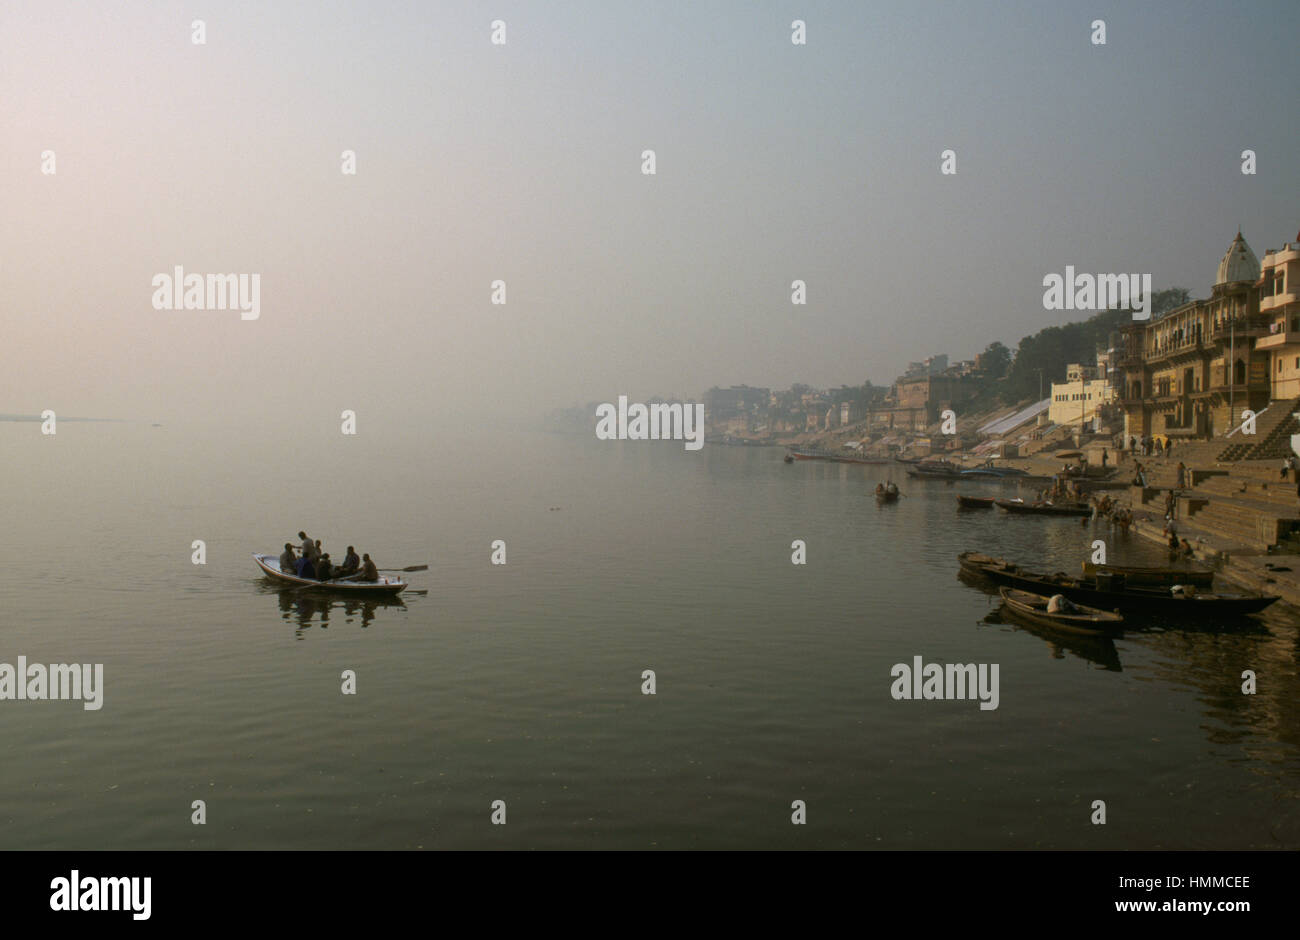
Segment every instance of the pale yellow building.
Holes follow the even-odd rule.
[[[1099,376],[1097,367],[1071,363],[1067,368],[1067,380],[1063,383],[1052,383],[1048,418],[1050,422],[1059,425],[1080,424],[1094,417],[1098,407],[1116,399],[1116,389],[1104,376]]]
[[[1261,265],[1261,274],[1256,282],[1259,292],[1259,309],[1261,317],[1266,321],[1268,332],[1256,341],[1256,349],[1268,353],[1271,401],[1300,399],[1300,252],[1300,241],[1284,244],[1280,249],[1267,251]]]

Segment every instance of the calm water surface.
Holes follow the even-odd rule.
[[[781,450],[607,442],[541,433],[443,436],[391,425],[346,438],[329,426],[313,437],[288,421],[257,434],[172,426],[62,423],[52,439],[35,424],[0,423],[5,538],[0,546],[0,661],[104,663],[105,707],[90,713],[74,702],[0,702],[0,844],[5,848],[1267,848],[1300,847],[1300,693],[1295,612],[1273,611],[1252,632],[1150,631],[1109,643],[1068,643],[999,622],[988,594],[957,579],[956,552],[973,547],[1074,572],[1094,537],[1108,539],[1112,560],[1163,563],[1156,547],[1075,522],[956,511],[953,486],[904,479],[900,504],[877,508],[869,492],[891,469],[781,462]],[[250,553],[277,550],[303,527],[339,558],[350,542],[385,566],[430,563],[401,603],[375,603],[277,591],[260,578]],[[919,655],[927,661],[1000,663],[1000,708],[981,712],[976,702],[894,702],[889,668]],[[1242,670],[1259,672],[1259,695],[1240,694]],[[790,825],[790,803],[807,801],[808,826]],[[1107,801],[1108,825],[1088,823],[1094,799]],[[507,566],[489,564],[493,539],[507,542]],[[340,694],[342,670],[356,670],[358,695]],[[492,801],[507,802],[507,826],[489,824]],[[790,564],[792,540],[807,542],[808,565]],[[192,540],[206,540],[207,566],[190,564]],[[207,826],[189,823],[194,799],[207,801]],[[642,670],[656,670],[657,695],[641,695]]]

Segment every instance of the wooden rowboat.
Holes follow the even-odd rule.
[[[1048,611],[1049,598],[1039,594],[1002,587],[999,592],[1005,603],[1009,614],[1033,624],[1071,632],[1098,635],[1119,630],[1124,621],[1120,614],[1075,604],[1077,610],[1069,613]]]
[[[283,572],[280,568],[278,556],[274,555],[254,553],[253,557],[258,566],[269,579],[285,586],[303,587],[314,586],[313,590],[352,594],[378,594],[397,595],[408,586],[408,582],[396,577],[380,576],[377,581],[334,580],[323,582]]]
[[[1083,517],[1091,516],[1093,511],[1091,506],[1073,504],[1027,503],[1020,500],[1008,500],[1004,499],[997,501],[996,505],[1009,513]]]
[[[1122,611],[1126,614],[1139,614],[1183,619],[1204,617],[1223,619],[1244,616],[1262,611],[1280,598],[1276,595],[1233,593],[1202,593],[1183,592],[1177,595],[1167,588],[1106,586],[1093,579],[1071,577],[1062,573],[1048,574],[1027,571],[1007,560],[966,551],[958,556],[962,571],[968,576],[981,577],[996,584],[1046,596],[1061,594],[1078,604]]]
[[[974,497],[957,494],[957,500],[961,508],[981,508],[992,509],[995,504],[995,497]]]
[[[1096,565],[1089,562],[1082,562],[1082,571],[1087,578],[1095,579],[1098,574],[1122,575],[1124,584],[1139,586],[1153,586],[1170,587],[1177,584],[1189,584],[1199,587],[1212,587],[1214,574],[1213,570],[1201,568],[1151,567],[1108,565]]]

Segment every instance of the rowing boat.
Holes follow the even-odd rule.
[[[1003,587],[998,590],[1010,614],[1033,624],[1073,632],[1095,635],[1116,631],[1124,621],[1120,614],[1076,604],[1076,610],[1071,612],[1052,612],[1048,610],[1050,600],[1047,596]]]
[[[281,570],[278,557],[274,555],[254,553],[254,560],[268,578],[282,585],[300,587],[313,587],[318,590],[351,594],[382,594],[397,595],[408,586],[408,582],[396,577],[380,576],[377,581],[334,580],[324,581],[299,577]]]
[[[1083,517],[1092,515],[1092,507],[1078,504],[1053,504],[1049,502],[1037,503],[1027,503],[1022,500],[1011,500],[1003,499],[997,501],[996,505],[1009,513]]]
[[[1081,564],[1084,575],[1093,580],[1099,575],[1121,575],[1125,584],[1137,586],[1153,586],[1170,587],[1177,584],[1189,584],[1199,587],[1210,587],[1213,582],[1214,573],[1211,569],[1194,568],[1122,566],[1116,565],[1097,565],[1086,561]]]
[[[1237,617],[1262,611],[1280,598],[1275,595],[1236,593],[1194,593],[1186,591],[1176,594],[1167,589],[1118,586],[1113,580],[1110,588],[1098,580],[1071,577],[1062,573],[1046,574],[1027,571],[1008,561],[967,551],[958,556],[963,572],[982,577],[996,584],[1047,596],[1061,594],[1078,604],[1142,614],[1178,617]]]
[[[961,508],[993,508],[995,503],[995,497],[974,497],[957,494],[957,500]]]

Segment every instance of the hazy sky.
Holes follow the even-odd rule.
[[[1095,272],[1151,272],[1156,288],[1179,284],[1204,297],[1239,223],[1256,255],[1298,235],[1300,196],[1300,3],[1278,2],[1065,3],[571,2],[68,2],[3,0],[0,16],[0,411],[175,420],[185,416],[321,415],[427,412],[450,425],[618,396],[697,395],[710,385],[890,382],[908,361],[943,351],[958,359],[1071,316],[1042,310],[1042,276],[1070,264]],[[191,273],[260,273],[262,318],[244,322],[236,311],[155,311],[151,278],[179,264]],[[791,306],[790,281],[807,280],[809,304]],[[939,174],[940,151],[957,151],[957,176]],[[1258,152],[1258,175],[1240,174],[1241,150]],[[807,46],[791,45],[790,22],[807,21]],[[642,150],[657,151],[657,176],[640,174]],[[506,20],[507,45],[490,44],[490,22]],[[490,283],[507,281],[508,304],[490,304]],[[1106,20],[1107,45],[1090,43],[1090,22]],[[340,153],[357,152],[357,176],[340,173]],[[207,45],[191,44],[193,19],[206,20]],[[57,174],[40,173],[44,150],[56,152]]]

